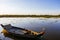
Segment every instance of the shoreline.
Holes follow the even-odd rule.
[[[39,17],[50,18],[60,18],[60,15],[0,15],[0,19],[2,17]]]

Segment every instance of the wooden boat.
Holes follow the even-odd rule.
[[[38,39],[36,38],[41,39],[41,36],[43,36],[45,32],[46,31],[38,32],[37,32],[29,30],[26,29],[13,26],[10,24],[5,25],[1,24],[1,25],[3,28],[3,29],[2,33],[6,36],[12,37],[15,36],[13,37],[23,38],[27,38],[30,39],[28,38],[32,39],[30,38],[34,39]]]

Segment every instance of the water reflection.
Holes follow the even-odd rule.
[[[41,31],[43,27],[46,28],[46,32],[44,36],[49,40],[60,40],[59,36],[60,38],[60,30],[59,32],[60,28],[60,18],[0,18],[0,24],[12,24],[13,26],[20,27],[28,29],[39,32]],[[5,40],[6,39],[8,38],[3,36],[5,35],[0,34],[1,35],[0,38]],[[0,31],[1,29],[0,33],[1,32],[3,28],[0,26]],[[9,38],[7,39],[14,40],[10,38]]]

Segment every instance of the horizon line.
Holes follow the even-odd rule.
[[[56,18],[60,18],[60,15],[0,15],[0,19],[2,17],[39,17],[50,18],[54,17],[54,18],[58,17]]]

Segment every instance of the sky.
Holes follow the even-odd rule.
[[[3,14],[15,14],[18,15],[16,14],[20,15],[18,14],[22,15],[20,14],[27,15],[55,15],[60,14],[60,0],[0,0],[0,15]]]

